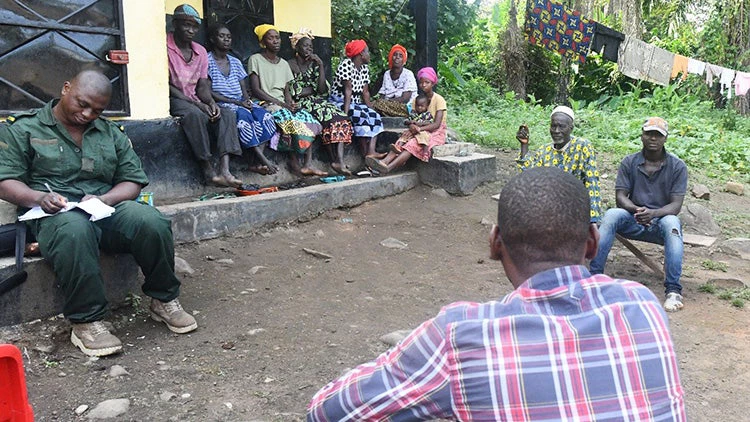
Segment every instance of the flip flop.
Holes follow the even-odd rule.
[[[365,160],[367,166],[378,171],[379,173],[384,174],[389,172],[388,167],[383,163],[379,160],[374,158],[375,157],[366,157]]]
[[[320,181],[326,183],[340,182],[345,180],[345,176],[341,175],[337,175],[335,176],[322,177],[321,176]]]

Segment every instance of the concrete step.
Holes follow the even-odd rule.
[[[247,197],[186,203],[157,207],[173,220],[173,234],[177,243],[196,241],[226,235],[257,230],[270,225],[285,222],[310,219],[330,209],[355,206],[372,199],[395,195],[416,187],[420,183],[416,172],[405,172],[383,177],[357,179]],[[12,325],[62,313],[63,297],[50,264],[42,258],[26,258],[23,266],[29,277],[23,284],[0,296],[0,326]],[[130,292],[141,295],[142,274],[131,255],[101,255],[101,267],[108,299],[113,304],[121,304]],[[4,279],[15,273],[14,257],[0,258],[0,278]]]
[[[495,180],[496,176],[496,161],[494,155],[478,153],[473,153],[468,155],[458,156],[453,155],[449,156],[434,157],[427,163],[418,166],[418,173],[422,183],[441,188],[454,195],[470,195],[476,187],[482,183]]]

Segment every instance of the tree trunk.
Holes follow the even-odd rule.
[[[505,70],[506,80],[508,88],[514,92],[516,99],[526,99],[526,69],[525,65],[527,61],[525,46],[525,40],[517,24],[517,13],[515,1],[510,1],[509,17],[507,27],[499,39],[501,55]]]
[[[562,57],[558,69],[558,76],[556,86],[556,92],[554,100],[555,104],[560,105],[569,105],[569,88],[572,71],[570,61],[570,59],[566,57]]]

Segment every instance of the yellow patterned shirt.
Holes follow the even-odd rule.
[[[520,171],[530,168],[543,166],[547,167],[554,166],[572,174],[583,182],[589,193],[590,199],[590,210],[591,222],[599,222],[601,214],[601,199],[599,179],[599,173],[597,169],[596,158],[592,145],[589,141],[581,138],[571,137],[570,141],[561,150],[555,149],[551,143],[541,147],[535,151],[527,154],[525,158],[518,157],[517,164]]]

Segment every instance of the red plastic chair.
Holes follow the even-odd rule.
[[[34,422],[33,409],[28,402],[27,392],[23,367],[23,361],[19,349],[13,345],[7,344],[0,344],[0,422]]]

